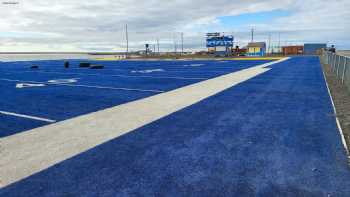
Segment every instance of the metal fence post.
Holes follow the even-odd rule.
[[[338,61],[337,62],[336,69],[337,67],[336,73],[335,73],[338,78],[339,65],[340,63],[340,56],[338,55],[336,55]]]
[[[347,64],[348,58],[347,57],[343,57],[345,58],[344,61],[344,67],[342,77],[342,84],[344,84],[345,77],[345,73],[347,69]]]
[[[333,53],[332,57],[333,55],[333,73],[336,67],[336,55]]]
[[[333,68],[333,59],[332,54],[329,54],[330,58],[331,71]]]
[[[339,72],[341,71],[342,62],[343,60],[342,56],[339,56],[338,70],[338,74],[339,76]]]
[[[335,55],[333,52],[332,55],[332,71],[333,73],[335,69],[336,61]]]
[[[324,50],[322,50],[322,54],[321,55],[323,64],[327,63],[326,62],[326,58],[325,55],[326,57],[325,53],[326,54]]]
[[[331,70],[333,68],[332,61],[332,54],[329,53],[328,56],[329,54],[329,65],[331,66]]]
[[[335,72],[337,63],[337,57],[333,52],[334,62],[334,68],[333,72]]]
[[[334,60],[333,53],[329,53],[330,60],[329,64],[332,66],[332,70],[333,72],[334,64]]]
[[[332,67],[332,71],[334,71],[335,63],[335,57],[333,53],[331,53],[331,61]]]
[[[342,58],[338,55],[336,55],[338,62],[337,60],[336,73],[337,78],[338,77],[338,73],[341,59]]]

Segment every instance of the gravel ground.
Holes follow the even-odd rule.
[[[341,51],[337,51],[337,54],[350,57],[350,50],[339,50]]]
[[[350,149],[350,92],[346,87],[345,85],[341,84],[341,80],[337,79],[335,74],[331,72],[331,69],[329,65],[323,65],[323,68],[329,88],[336,108],[337,116],[340,122],[348,149],[349,151]]]

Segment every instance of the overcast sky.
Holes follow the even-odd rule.
[[[174,42],[180,43],[180,32],[184,32],[185,50],[196,50],[205,49],[205,33],[219,31],[233,34],[237,43],[243,46],[250,40],[250,28],[255,27],[255,41],[267,41],[270,34],[272,39],[272,45],[278,45],[279,35],[282,44],[296,44],[306,42],[322,42],[335,45],[342,49],[350,49],[350,0],[249,0],[175,0],[171,1],[157,0],[140,1],[134,0],[99,0],[92,1],[70,0],[0,0],[0,52],[11,51],[125,51],[125,24],[128,24],[130,42],[130,46],[133,50],[142,49],[145,43],[154,44],[159,38],[162,51],[173,50]]]

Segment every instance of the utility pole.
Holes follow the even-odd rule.
[[[159,41],[159,38],[157,38],[157,50],[158,48],[157,52],[158,50],[158,55],[160,55]]]
[[[184,45],[183,38],[183,32],[181,32],[181,46],[182,50],[181,51],[181,55],[183,55],[184,51],[184,47],[183,43]]]
[[[268,40],[269,38],[268,44],[269,42],[268,47],[268,53],[272,54],[271,53],[271,33],[269,33],[269,35]]]
[[[252,28],[251,31],[251,42],[254,42],[254,28]]]
[[[281,52],[281,45],[280,41],[281,43],[280,36],[280,31],[278,35],[279,36],[278,45],[278,52]]]
[[[126,39],[126,58],[128,58],[129,49],[128,36],[128,27],[126,23],[125,27]]]
[[[176,56],[177,51],[177,47],[176,38],[175,32],[173,35],[174,49],[174,53]]]

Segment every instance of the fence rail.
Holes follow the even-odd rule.
[[[350,92],[350,58],[345,56],[339,55],[336,54],[328,51],[323,50],[321,54],[321,59],[322,63],[330,65],[332,72],[335,73],[340,82],[345,85],[348,89]]]

